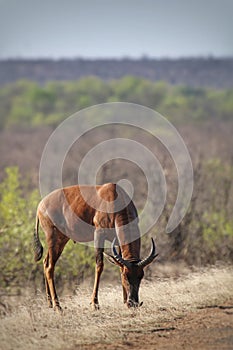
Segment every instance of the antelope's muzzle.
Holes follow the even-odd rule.
[[[126,304],[128,308],[133,308],[131,307],[137,308],[142,306],[143,304],[143,302],[139,302],[141,303],[137,302],[133,301],[135,300],[129,299]]]

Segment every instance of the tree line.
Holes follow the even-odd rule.
[[[104,80],[119,79],[127,75],[135,76],[153,81],[165,81],[173,85],[185,85],[198,87],[205,86],[216,88],[225,88],[233,86],[233,58],[200,57],[172,59],[167,58],[157,59],[146,57],[145,56],[140,59],[125,58],[119,59],[84,59],[80,58],[55,60],[51,59],[12,59],[0,61],[0,85],[2,85],[22,79],[29,79],[44,84],[49,81],[54,81],[77,80],[89,76],[95,76]]]

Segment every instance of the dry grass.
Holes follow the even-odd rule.
[[[33,298],[27,298],[11,311],[8,311],[0,321],[0,348],[5,350],[16,349],[38,350],[43,349],[82,349],[82,344],[92,344],[96,342],[108,343],[117,340],[124,340],[128,332],[148,333],[152,327],[159,327],[169,321],[182,317],[189,311],[201,306],[208,306],[221,303],[232,297],[233,285],[233,267],[217,267],[196,271],[179,278],[156,278],[151,282],[143,281],[140,292],[144,304],[139,310],[129,310],[122,304],[122,294],[120,286],[107,286],[102,282],[100,293],[101,310],[97,311],[91,311],[89,304],[91,292],[88,288],[83,287],[78,290],[76,296],[65,296],[60,300],[65,312],[61,316],[55,313],[52,309],[48,309],[43,294]]]

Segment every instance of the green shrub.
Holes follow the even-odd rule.
[[[0,185],[0,248],[1,252],[0,259],[0,272],[1,276],[0,281],[0,287],[11,288],[16,285],[22,285],[26,280],[30,279],[32,257],[31,252],[31,242],[33,222],[36,205],[38,201],[39,195],[37,191],[34,191],[27,195],[24,195],[25,192],[23,186],[21,188],[19,172],[17,166],[5,169],[6,177]]]

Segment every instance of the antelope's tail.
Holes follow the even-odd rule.
[[[39,261],[42,257],[43,253],[43,247],[40,241],[39,236],[39,219],[37,215],[36,220],[36,225],[34,231],[33,242],[34,258],[35,262]]]

